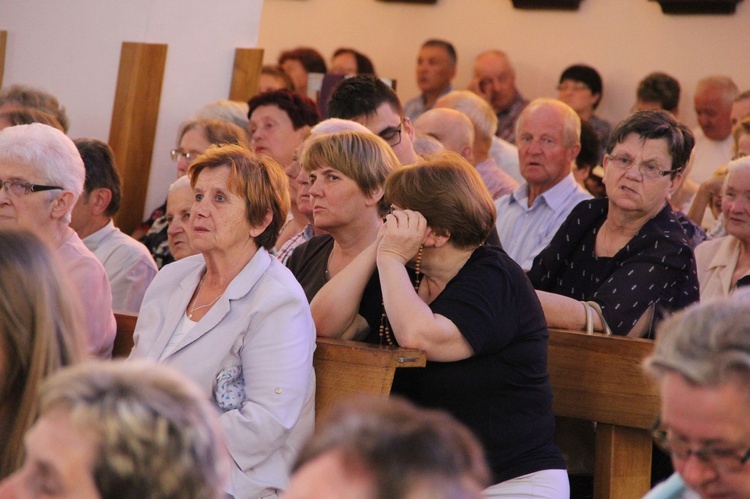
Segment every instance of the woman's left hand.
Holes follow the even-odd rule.
[[[421,213],[410,210],[395,210],[385,218],[384,227],[380,230],[383,232],[382,239],[378,247],[378,259],[385,257],[394,257],[404,265],[416,256],[425,239],[430,232],[425,218]]]

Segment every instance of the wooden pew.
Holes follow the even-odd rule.
[[[325,338],[318,338],[313,362],[316,374],[316,411],[318,415],[324,414],[340,402],[358,394],[368,394],[384,397],[389,395],[396,368],[409,367],[425,367],[426,357],[424,352],[416,350],[374,345],[357,342]],[[133,347],[133,336],[138,314],[115,312],[117,331],[113,352],[113,358],[128,357]]]
[[[115,358],[128,357],[134,345],[133,336],[138,316],[139,315],[127,312],[114,312],[117,325],[117,329],[112,356]]]
[[[641,362],[653,349],[652,341],[613,336],[589,335],[581,332],[550,330],[548,365],[553,394],[554,415],[596,422],[594,484],[594,499],[608,498],[612,499],[642,497],[650,486],[652,439],[648,430],[659,413],[659,399],[657,386],[642,371]]]
[[[373,345],[364,343],[319,337],[313,361],[316,375],[316,416],[322,416],[339,403],[358,394],[369,394],[385,398],[389,395],[396,368],[421,367],[426,366],[426,356],[423,351],[386,346]]]

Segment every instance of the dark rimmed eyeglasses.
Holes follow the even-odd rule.
[[[739,448],[715,448],[691,449],[686,442],[674,438],[670,436],[669,431],[661,428],[661,422],[658,418],[651,427],[651,434],[657,446],[674,459],[681,461],[688,459],[690,456],[694,456],[702,462],[719,472],[738,472],[750,458],[750,448],[744,451]]]
[[[378,132],[378,136],[382,138],[388,145],[392,147],[398,145],[401,141],[401,136],[402,130],[403,120],[399,122],[398,128],[388,127],[379,133]]]
[[[63,190],[64,187],[35,184],[22,180],[14,179],[4,181],[0,180],[0,187],[4,188],[5,192],[9,195],[16,197],[20,197],[28,194],[32,192],[37,192],[53,190]]]

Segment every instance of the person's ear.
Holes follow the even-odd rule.
[[[581,145],[582,144],[578,143],[573,146],[571,146],[567,147],[567,156],[566,154],[567,163],[569,164],[575,160],[578,156],[579,153],[581,149]]]
[[[56,220],[63,219],[71,212],[76,201],[76,197],[71,191],[63,190],[59,196],[52,200],[51,205],[51,217]]]
[[[263,220],[259,225],[251,226],[250,231],[250,235],[252,238],[256,238],[262,234],[270,224],[273,218],[273,212],[269,209],[266,214]]]
[[[423,245],[428,248],[438,248],[444,246],[450,239],[450,233],[446,231],[446,232],[442,234],[438,234],[431,230],[428,230],[428,234],[426,236],[424,240]]]
[[[384,190],[382,186],[374,187],[366,198],[365,203],[368,207],[379,204],[384,194]]]
[[[412,143],[414,142],[415,138],[415,131],[410,119],[411,118],[405,117],[403,119],[403,125],[404,131],[408,134],[410,138]]]
[[[670,202],[672,196],[680,187],[682,183],[684,178],[681,170],[680,172],[674,175],[674,178],[671,179],[668,191],[666,197],[667,202]]]
[[[107,209],[112,199],[112,191],[106,188],[95,188],[89,195],[88,204],[90,204],[92,214],[97,215],[102,215]]]

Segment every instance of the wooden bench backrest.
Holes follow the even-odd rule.
[[[322,416],[339,403],[359,394],[368,394],[386,398],[390,392],[396,368],[411,367],[425,367],[426,357],[424,352],[416,350],[374,345],[350,341],[325,338],[318,338],[313,361],[316,375],[316,417]]]
[[[643,360],[654,349],[651,341],[614,336],[590,335],[581,332],[550,330],[548,366],[553,394],[554,415],[597,422],[596,433],[594,475],[594,497],[612,499],[641,497],[649,490],[652,446],[652,440],[648,430],[659,413],[658,387],[643,372],[641,365]]]
[[[137,314],[125,312],[114,312],[117,325],[117,329],[112,356],[115,358],[128,357],[134,345],[133,336],[138,316]]]

